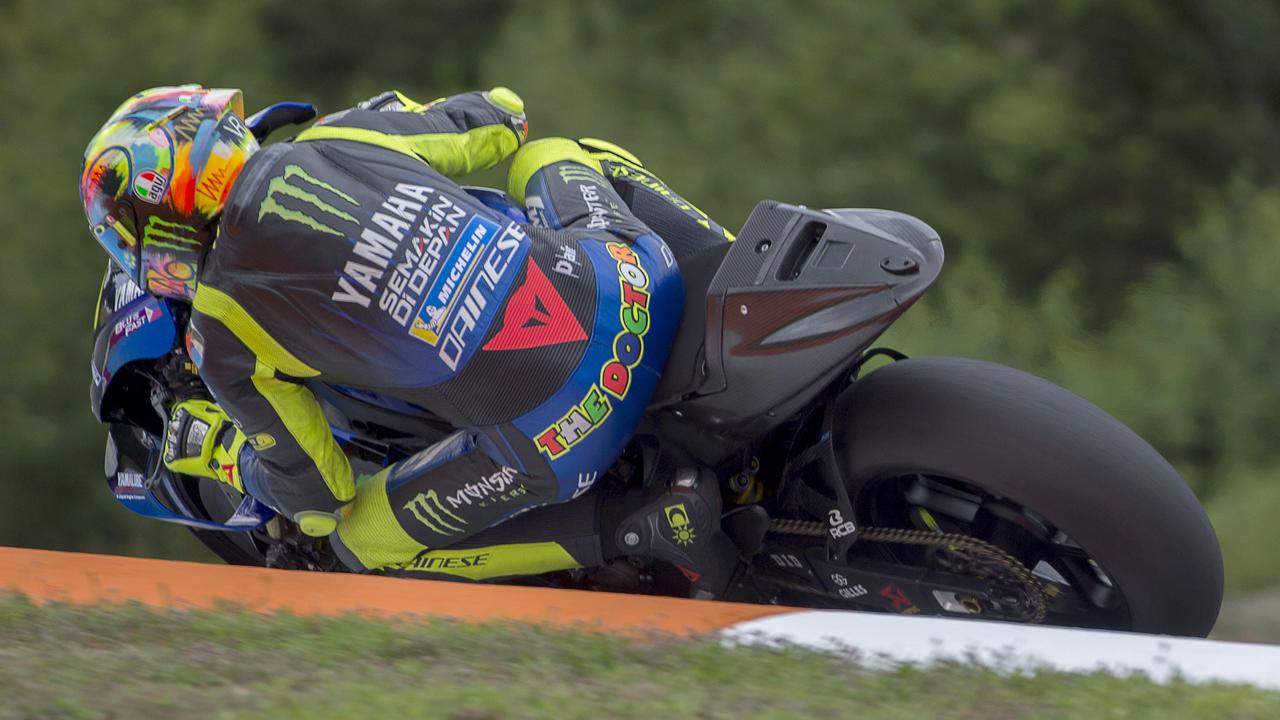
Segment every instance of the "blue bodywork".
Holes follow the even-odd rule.
[[[496,189],[474,186],[464,186],[465,190],[487,207],[500,213],[517,223],[528,224],[530,219],[522,207],[513,202],[505,192]]]
[[[121,370],[131,363],[157,360],[170,354],[178,343],[178,324],[169,302],[145,294],[127,303],[108,318],[99,329],[93,357],[91,398],[94,411],[100,419],[105,419],[108,392]],[[183,505],[173,486],[177,481],[160,461],[160,440],[147,432],[142,441],[150,454],[146,470],[119,466],[114,440],[109,437],[107,452],[107,483],[115,498],[131,511],[150,518],[211,530],[251,530],[262,526],[275,515],[271,509],[248,496],[226,522],[212,522],[199,517]],[[169,499],[173,510],[162,501],[158,493]]]
[[[181,502],[181,495],[174,486],[177,480],[158,460],[159,451],[155,450],[155,471],[150,475],[122,468],[108,474],[107,482],[114,496],[120,503],[133,512],[149,518],[186,525],[194,528],[217,531],[246,531],[258,528],[268,522],[276,514],[272,509],[251,497],[245,496],[230,518],[222,522],[206,520],[198,516]],[[156,490],[161,491],[174,507],[173,510],[160,500]],[[108,444],[109,457],[115,449]]]
[[[102,403],[112,380],[121,368],[132,362],[162,358],[172,350],[177,339],[177,325],[167,301],[146,295],[142,295],[122,307],[110,316],[100,329],[95,344],[91,370],[93,381],[91,399],[95,413],[102,420]]]
[[[246,125],[258,140],[265,140],[272,132],[285,126],[305,123],[315,118],[317,114],[316,108],[309,103],[287,102],[274,104],[254,114],[246,119]]]

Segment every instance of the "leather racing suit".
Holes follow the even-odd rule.
[[[515,156],[508,190],[529,208],[536,224],[523,226],[486,207],[447,178],[495,165],[523,141],[523,116],[471,92],[420,107],[399,96],[400,109],[359,108],[331,117],[288,142],[270,146],[251,158],[230,193],[217,242],[209,254],[192,307],[192,351],[208,387],[248,440],[238,457],[244,489],[294,519],[342,513],[333,544],[346,563],[366,568],[405,567],[432,549],[450,546],[531,507],[570,500],[585,492],[616,458],[636,424],[658,380],[679,319],[683,293],[674,256],[664,242],[632,214],[602,173],[608,166],[572,141],[556,139],[530,143]],[[461,429],[422,452],[390,466],[359,487],[309,385],[313,381],[362,388],[419,405]],[[586,562],[560,546],[543,559],[543,571]]]

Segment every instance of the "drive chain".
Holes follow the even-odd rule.
[[[1011,579],[1024,591],[1031,606],[1031,614],[1025,618],[1026,622],[1039,623],[1044,620],[1047,610],[1046,589],[1023,564],[1004,550],[990,543],[967,535],[895,528],[863,527],[858,530],[858,542],[872,542],[944,548],[953,551],[964,552],[988,561],[999,567],[1007,579]],[[827,526],[820,522],[789,519],[775,519],[770,522],[769,531],[776,534],[797,535],[826,538]]]

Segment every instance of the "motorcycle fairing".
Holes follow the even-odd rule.
[[[943,263],[943,247],[935,230],[916,218],[892,211],[859,209],[817,210],[770,201],[759,203],[727,251],[709,252],[709,262],[724,254],[713,276],[694,257],[687,262],[706,289],[685,287],[688,294],[704,294],[703,317],[691,317],[700,308],[688,306],[677,347],[667,371],[670,381],[660,387],[655,404],[670,408],[671,421],[687,424],[690,437],[714,435],[724,438],[695,453],[709,463],[716,457],[717,447],[728,447],[764,433],[802,408],[859,358],[860,354],[935,281]]]
[[[215,531],[250,531],[261,527],[275,516],[275,511],[246,494],[230,518],[222,522],[203,519],[182,501],[183,496],[173,485],[179,482],[160,460],[162,442],[153,435],[115,424],[108,436],[105,466],[107,484],[116,500],[132,512],[153,519],[180,524],[199,529]],[[146,454],[145,467],[140,467],[135,458],[141,457],[140,449]],[[121,452],[116,439],[125,446],[131,451]],[[163,493],[167,503],[162,500],[157,490]]]
[[[526,224],[530,222],[528,216],[523,209],[517,204],[502,190],[477,186],[463,186],[464,190],[486,206],[502,214],[517,223]]]
[[[291,102],[280,102],[263,109],[246,119],[246,125],[257,139],[263,141],[276,130],[289,125],[303,124],[312,120],[317,116],[316,108],[309,103]]]
[[[98,331],[91,363],[92,383],[90,390],[91,409],[98,420],[104,422],[108,420],[109,404],[104,402],[112,385],[112,381],[120,369],[135,361],[160,359],[171,352],[177,339],[177,323],[167,302],[144,294],[125,304],[102,323]]]

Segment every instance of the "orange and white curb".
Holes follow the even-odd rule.
[[[855,653],[863,667],[891,667],[903,664],[927,665],[939,662],[982,666],[1010,673],[1041,669],[1073,673],[1105,672],[1114,675],[1141,674],[1160,684],[1179,678],[1194,683],[1220,683],[1253,685],[1260,688],[1280,690],[1280,647],[1154,635],[1021,625],[984,621],[832,611],[798,611],[739,623],[722,634],[731,643],[800,646],[820,650]]]
[[[478,622],[515,622],[579,628],[632,635],[658,633],[686,636],[714,632],[793,609],[580,591],[485,585],[168,561],[26,549],[0,548],[0,592],[18,593],[37,603],[105,604],[135,602],[161,609],[208,609],[230,604],[255,612],[287,611],[299,615],[339,615],[351,613],[387,617],[431,617]]]
[[[1280,690],[1280,647],[1145,635],[839,611],[811,611],[802,609],[552,589],[512,587],[277,570],[34,550],[0,548],[0,593],[20,593],[36,603],[106,604],[134,602],[161,609],[215,609],[229,604],[254,612],[286,611],[301,615],[339,615],[351,613],[385,617],[443,618],[471,622],[517,622],[639,636],[655,634],[683,636],[718,635],[731,644],[791,645],[838,652],[854,652],[863,666],[888,667],[905,663],[926,664],[942,661],[982,665],[1011,673],[1036,668],[1073,672],[1141,673],[1160,683],[1179,677],[1194,683],[1235,683]]]

